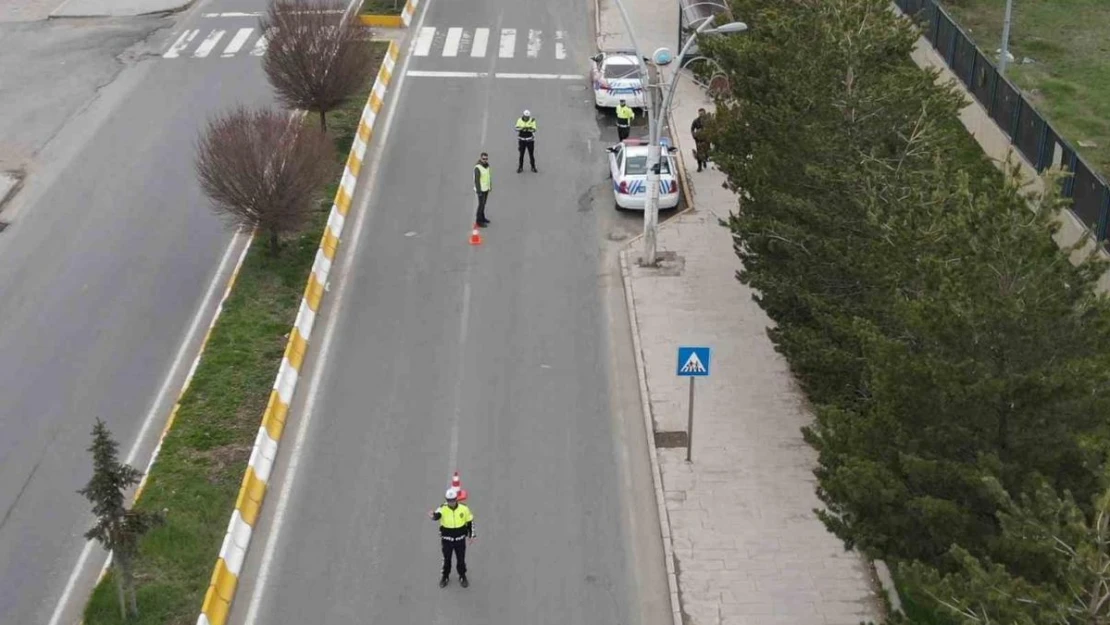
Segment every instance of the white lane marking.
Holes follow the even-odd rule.
[[[195,51],[193,55],[194,58],[205,58],[215,47],[226,32],[225,30],[213,30],[202,42]]]
[[[542,31],[529,29],[527,48],[527,58],[537,58],[542,44]]]
[[[415,43],[415,49],[413,53],[414,56],[423,57],[428,56],[435,36],[436,31],[436,27],[421,28]]]
[[[225,12],[223,13],[205,13],[201,16],[205,18],[246,17],[259,17],[265,14],[262,12]]]
[[[269,36],[269,33],[263,33],[256,42],[250,53],[253,56],[259,57],[264,55],[267,49]]]
[[[350,241],[349,261],[336,279],[338,284],[332,305],[332,316],[323,325],[323,334],[317,363],[312,373],[301,418],[292,445],[287,474],[274,510],[274,519],[263,552],[258,574],[245,620],[245,625],[252,625],[258,620],[274,557],[281,535],[290,497],[298,475],[298,469],[308,430],[315,413],[315,406],[326,366],[332,347],[337,324],[333,314],[341,309],[349,285],[348,274],[352,267],[356,266],[364,222],[369,209],[370,195],[366,195],[351,226],[353,230],[343,238]],[[395,75],[396,82],[391,87],[396,97],[401,93],[416,41],[412,43],[409,53]],[[380,136],[381,146],[387,144],[397,106],[395,101],[389,105],[387,113],[382,121],[385,125]],[[377,150],[370,165],[370,176],[366,183],[367,188],[375,187],[384,150]],[[428,0],[415,28],[420,29],[430,7],[434,0]]]
[[[123,463],[134,466],[139,453],[141,444],[148,435],[157,417],[162,417],[163,423],[168,419],[168,411],[162,409],[163,405],[172,389],[171,384],[180,374],[190,346],[201,337],[197,334],[202,331],[201,324],[208,312],[214,312],[215,303],[214,298],[221,297],[221,278],[228,270],[228,264],[235,260],[233,253],[240,240],[244,235],[237,231],[226,248],[214,275],[189,326],[184,339],[180,345],[169,370],[155,398]],[[64,614],[65,609],[72,600],[77,581],[94,549],[100,546],[94,541],[86,541],[53,612],[48,625],[59,625]]]
[[[512,58],[515,51],[516,29],[508,28],[510,29],[502,29],[501,33],[499,53],[499,58]]]
[[[452,415],[450,427],[449,462],[447,469],[450,471],[458,470],[459,425],[461,418],[461,398],[466,369],[466,346],[469,324],[469,315],[471,296],[471,270],[473,263],[472,259],[474,252],[472,247],[468,252],[468,259],[467,266],[464,276],[463,299],[460,323],[458,346],[459,362],[456,373],[456,382],[454,408]],[[471,210],[476,211],[476,198],[474,206]],[[483,133],[482,145],[486,139]]]
[[[499,78],[514,79],[547,79],[570,80],[583,80],[586,78],[582,75],[568,74],[539,74],[517,73],[496,73],[495,77]]]
[[[463,30],[462,28],[452,27],[448,31],[443,51],[442,56],[447,57],[456,57],[458,52],[460,42]]]
[[[475,32],[472,46],[470,56],[475,58],[480,57],[484,57],[486,53],[488,44],[489,32],[489,28],[477,28]]]
[[[445,71],[417,70],[409,70],[406,75],[416,77],[441,78],[485,78],[491,76],[490,72]],[[563,80],[585,80],[585,75],[569,74],[542,74],[520,73],[494,73],[492,76],[496,78],[511,79]]]
[[[223,52],[221,56],[225,58],[231,57],[240,51],[255,28],[240,28],[237,32]]]
[[[185,30],[164,54],[162,58],[178,58],[181,51],[188,47],[199,33],[199,30]]]
[[[556,41],[555,48],[556,59],[561,60],[566,59],[565,38],[565,31],[557,30],[555,36]]]
[[[487,77],[489,74],[485,72],[472,72],[450,71],[431,71],[409,70],[406,75],[417,77],[459,78],[478,78]]]
[[[206,13],[202,14],[202,18],[222,18],[229,17],[233,18],[246,17],[259,17],[265,15],[265,12],[225,12],[223,13]],[[326,10],[321,12],[327,14],[344,13],[344,10]],[[304,13],[319,13],[316,11],[307,11]]]

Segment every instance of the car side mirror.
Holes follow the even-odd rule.
[[[679,148],[672,146],[668,148],[668,153],[673,154],[677,152]]]
[[[603,54],[598,53],[600,54],[594,55],[591,59],[595,62],[601,62],[603,58]]]
[[[606,147],[606,151],[610,153],[614,153],[615,154],[618,150],[619,148],[615,146],[611,146],[607,148]]]

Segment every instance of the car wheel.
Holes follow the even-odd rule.
[[[614,201],[614,204],[616,211],[620,212],[624,212],[627,210],[619,204],[619,202]]]

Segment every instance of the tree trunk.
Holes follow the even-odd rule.
[[[121,620],[125,622],[127,621],[127,607],[124,576],[123,575],[117,558],[115,565],[116,571],[116,582],[118,599],[121,615]]]
[[[137,618],[139,614],[137,602],[137,589],[134,582],[133,565],[129,557],[123,561],[123,566],[125,573],[126,586],[130,593],[130,605],[131,615]]]
[[[327,130],[326,117],[326,113],[323,109],[319,111],[320,123],[322,132],[326,132]]]
[[[270,241],[269,245],[271,254],[275,256],[278,254],[280,247],[280,240],[277,231],[271,229],[270,236]]]

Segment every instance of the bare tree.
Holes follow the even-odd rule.
[[[210,120],[199,142],[195,164],[202,188],[213,204],[214,209],[236,226],[261,230],[268,234],[272,254],[278,252],[281,236],[298,231],[313,208],[313,203],[332,168],[333,156],[331,142],[324,133],[302,132],[301,117],[272,109],[250,110],[241,106],[227,114],[219,115]]]
[[[280,101],[288,107],[319,113],[321,128],[326,130],[326,113],[334,109],[357,92],[373,70],[373,60],[363,45],[370,35],[341,0],[275,0],[270,5],[267,15],[260,20],[261,30],[269,36],[263,67]]]

